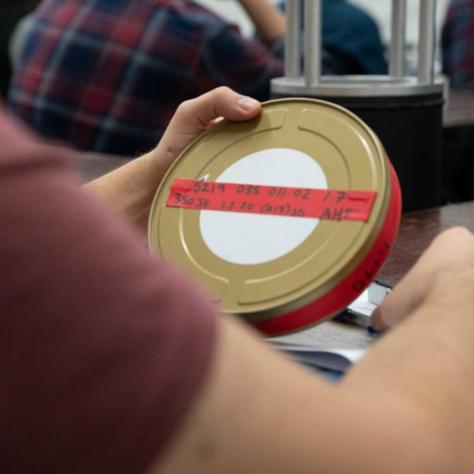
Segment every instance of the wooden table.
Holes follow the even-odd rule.
[[[472,126],[474,125],[474,90],[468,91],[462,91],[450,90],[448,96],[443,113],[443,126],[446,128]]]
[[[464,226],[474,233],[474,201],[464,203],[454,204],[437,208],[409,213],[403,216],[398,236],[391,254],[383,269],[378,276],[380,279],[392,284],[397,283],[415,262],[421,254],[428,246],[434,237],[444,230],[454,226]]]
[[[390,257],[377,277],[393,285],[403,277],[437,234],[450,227],[462,225],[474,232],[474,201],[404,214],[398,236]],[[100,156],[100,155],[87,154],[80,157],[79,162],[81,173],[85,180],[93,179],[129,161],[122,158]]]

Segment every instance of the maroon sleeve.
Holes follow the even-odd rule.
[[[0,456],[2,473],[88,473],[114,474],[143,472],[160,454],[179,423],[186,415],[209,368],[214,345],[215,321],[209,302],[178,275],[149,256],[140,239],[125,225],[80,190],[78,180],[70,170],[64,151],[36,143],[13,123],[0,116],[0,353]]]

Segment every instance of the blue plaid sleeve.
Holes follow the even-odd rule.
[[[283,41],[278,41],[268,47],[256,39],[244,38],[234,26],[227,24],[220,24],[221,27],[210,34],[202,52],[200,64],[200,73],[196,75],[198,79],[205,78],[210,81],[209,88],[224,84],[243,94],[251,96],[259,100],[267,100],[270,95],[270,80],[275,77],[282,76],[284,71],[283,60]]]

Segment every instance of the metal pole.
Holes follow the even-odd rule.
[[[435,40],[436,0],[420,0],[419,21],[419,35],[418,58],[418,82],[425,84],[432,84],[434,80],[434,64]]]
[[[321,19],[322,13],[321,0],[305,0],[305,21],[304,44],[304,68],[305,86],[310,87],[320,84],[321,68],[321,52],[322,46],[321,35]]]
[[[297,78],[301,76],[301,45],[300,41],[301,33],[301,15],[300,0],[287,0],[287,13],[286,22],[287,28],[285,40],[285,78]]]
[[[389,72],[390,76],[397,77],[402,77],[405,73],[405,48],[406,26],[406,0],[392,0],[391,23],[391,36],[390,51]]]

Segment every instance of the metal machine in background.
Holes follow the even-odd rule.
[[[342,105],[362,118],[375,132],[382,142],[399,176],[403,197],[403,211],[409,211],[441,205],[442,133],[442,110],[446,86],[443,77],[434,74],[436,0],[420,0],[419,20],[418,71],[416,76],[405,74],[405,44],[406,0],[392,0],[391,21],[391,39],[388,75],[350,76],[321,76],[322,40],[321,15],[322,11],[321,0],[287,0],[287,26],[285,64],[285,77],[277,78],[272,81],[272,97],[315,97]],[[301,10],[304,6],[304,28],[301,21]],[[302,42],[304,52],[300,51]]]

